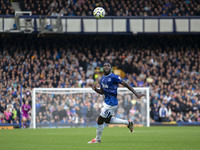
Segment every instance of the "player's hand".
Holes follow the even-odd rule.
[[[93,90],[96,90],[97,84],[93,84],[92,87]]]
[[[138,99],[139,99],[144,96],[147,96],[144,94],[140,94],[139,96],[138,94]]]

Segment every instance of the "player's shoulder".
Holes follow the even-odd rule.
[[[112,76],[113,79],[118,81],[122,81],[122,78],[120,76],[113,73]]]
[[[102,76],[99,80],[100,83],[105,77],[106,76]]]
[[[112,72],[111,77],[118,78],[119,76],[113,73]]]
[[[102,75],[101,78],[105,78],[105,75]]]
[[[100,80],[104,79],[105,77],[106,76],[102,76]]]

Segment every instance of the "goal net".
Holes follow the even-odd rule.
[[[90,88],[34,88],[32,98],[32,116],[30,128],[47,128],[70,127],[81,127],[96,126],[96,120],[99,115],[101,111],[102,105],[104,101],[104,97],[96,93]],[[136,125],[145,126],[149,127],[150,123],[149,122],[149,88],[134,88],[137,92],[147,95],[139,100],[135,96],[135,95],[126,88],[118,88],[118,107],[114,115],[116,117],[133,121]]]

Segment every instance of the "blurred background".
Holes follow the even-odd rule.
[[[102,70],[102,66],[105,61],[109,60],[113,67],[113,72],[119,75],[133,87],[149,87],[150,91],[150,101],[149,112],[151,125],[200,125],[200,22],[200,4],[199,0],[153,0],[149,1],[145,0],[108,0],[23,0],[19,1],[1,0],[0,5],[0,96],[0,126],[6,126],[21,127],[21,107],[27,99],[32,106],[32,92],[33,88],[83,88],[91,87],[92,83],[97,83],[103,74]],[[78,124],[83,125],[87,123],[94,123],[100,112],[102,106],[103,98],[97,95],[89,96],[85,101],[67,96],[54,96],[50,97],[39,95],[37,99],[43,99],[42,103],[36,105],[36,119],[37,123],[46,124],[50,123],[67,124]],[[114,114],[120,118],[132,120],[139,123],[141,118],[138,103],[134,97],[119,96],[119,107]],[[95,19],[92,14],[94,9],[99,6],[105,8],[106,16],[102,19]],[[29,125],[31,121],[31,111],[29,117]]]

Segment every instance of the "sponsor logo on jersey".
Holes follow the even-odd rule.
[[[108,88],[108,85],[107,84],[103,84],[102,82],[102,87],[104,88]]]

